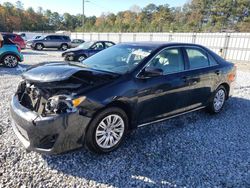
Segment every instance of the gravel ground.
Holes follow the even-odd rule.
[[[9,113],[9,101],[16,88],[22,70],[28,66],[40,62],[62,60],[59,52],[53,51],[34,52],[29,50],[24,50],[25,62],[18,68],[12,70],[0,67],[0,180],[0,187],[122,187],[250,187],[250,73],[249,69],[238,69],[238,77],[234,96],[226,103],[224,111],[220,115],[212,116],[202,111],[191,113],[162,123],[141,128],[130,134],[124,144],[117,151],[107,155],[94,155],[83,149],[56,156],[44,156],[34,152],[29,153],[23,148],[14,134],[11,127]]]

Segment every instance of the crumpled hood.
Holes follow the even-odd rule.
[[[81,73],[90,75],[89,74],[93,75],[93,77],[98,77],[104,75],[110,75],[107,73],[101,72],[74,65],[63,62],[54,63],[45,63],[31,68],[21,75],[26,80],[36,82],[53,82],[66,80],[68,79],[75,74]]]

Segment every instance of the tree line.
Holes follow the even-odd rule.
[[[136,5],[132,6],[129,10],[116,13],[118,14],[108,13],[103,13],[100,17],[93,16],[84,18],[85,22],[83,27],[82,22],[82,14],[73,15],[66,13],[61,15],[57,12],[53,12],[50,10],[44,10],[40,6],[36,11],[32,8],[25,9],[21,1],[18,1],[14,4],[7,2],[0,4],[0,31],[51,31],[62,30],[75,31],[94,32],[228,32],[232,31],[245,32],[250,32],[250,0],[190,0],[181,7],[171,7],[167,4],[158,6],[154,4],[150,4],[143,8]]]

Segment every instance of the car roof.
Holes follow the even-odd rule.
[[[16,36],[18,34],[6,32],[1,32],[2,35],[11,35]]]
[[[57,36],[68,37],[70,36],[58,34],[47,34],[49,35],[45,35],[45,37],[50,36]]]
[[[202,45],[190,43],[173,42],[162,42],[152,41],[154,42],[150,41],[145,41],[143,42],[129,42],[119,43],[122,45],[130,45],[139,46],[152,47],[156,48],[163,47],[180,46],[190,46],[203,47]]]
[[[102,40],[92,40],[90,41],[85,41],[88,42],[94,42],[92,43],[99,42],[107,42],[116,43],[112,41]]]

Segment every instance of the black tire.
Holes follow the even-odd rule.
[[[38,43],[35,45],[35,49],[39,51],[42,51],[44,47],[44,45],[40,43]]]
[[[227,91],[224,86],[223,87],[222,85],[218,87],[214,93],[212,97],[211,101],[207,107],[207,111],[211,114],[216,114],[220,113],[223,109],[226,99],[228,95]],[[224,93],[223,102],[220,106],[220,107],[217,108],[215,103],[216,97],[216,96],[219,92]]]
[[[81,62],[87,58],[87,56],[85,55],[80,55],[77,59],[78,62]]]
[[[60,48],[62,51],[66,51],[68,48],[68,44],[62,44]]]
[[[64,59],[66,61],[75,61],[75,57],[72,55],[66,55]]]
[[[19,60],[17,56],[12,54],[7,54],[9,55],[5,55],[2,59],[1,61],[5,67],[12,68],[14,68],[18,66]]]
[[[97,114],[91,122],[86,132],[85,139],[85,144],[88,149],[92,152],[100,154],[107,153],[111,152],[117,149],[121,144],[124,139],[128,129],[128,118],[126,114],[122,109],[115,107],[110,107]],[[118,142],[113,147],[109,148],[104,148],[99,146],[96,139],[96,132],[99,125],[102,121],[102,120],[111,115],[117,115],[121,117],[124,123],[124,131],[121,137]]]

